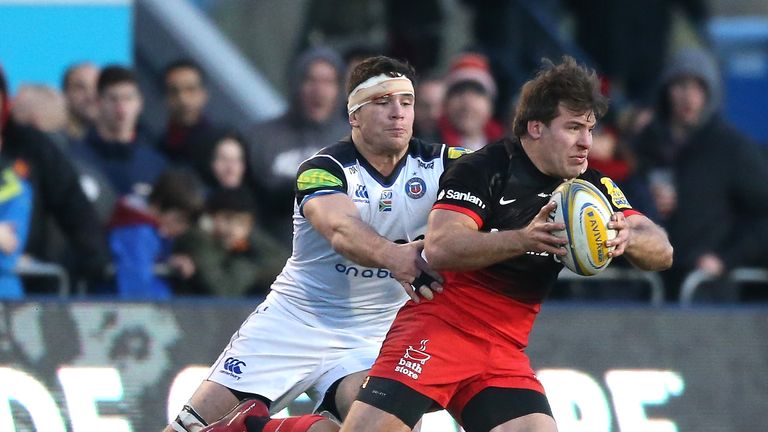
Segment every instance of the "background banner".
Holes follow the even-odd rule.
[[[529,353],[540,380],[545,384],[561,432],[670,432],[679,431],[743,432],[767,430],[768,386],[768,309],[655,309],[636,307],[580,307],[545,304],[531,338]],[[252,302],[188,301],[165,303],[71,302],[0,302],[0,431],[159,431],[177,413],[236,329],[257,304]],[[425,418],[423,432],[458,431],[445,413],[434,413]],[[312,406],[302,398],[289,409],[293,414],[306,412]]]

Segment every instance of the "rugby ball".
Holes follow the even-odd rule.
[[[556,188],[551,197],[557,204],[556,210],[550,214],[550,220],[564,224],[566,229],[553,232],[554,235],[567,240],[566,256],[555,256],[556,260],[561,262],[574,273],[585,276],[595,275],[605,269],[611,261],[611,257],[607,254],[611,250],[604,243],[609,239],[613,239],[616,235],[616,230],[608,229],[607,225],[613,212],[610,202],[598,188],[591,183],[580,179],[572,179],[563,183]]]

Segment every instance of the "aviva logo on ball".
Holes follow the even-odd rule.
[[[589,255],[592,266],[597,267],[603,267],[608,262],[608,250],[605,244],[607,237],[607,221],[604,221],[600,215],[599,211],[591,206],[586,206],[583,212],[582,220],[584,224],[584,229],[590,254]]]

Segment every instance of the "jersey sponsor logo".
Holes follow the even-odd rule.
[[[616,207],[622,209],[630,209],[632,208],[628,201],[623,193],[613,180],[607,177],[603,177],[600,181],[606,188],[611,198],[611,200]]]
[[[298,190],[302,191],[306,190],[326,187],[327,188],[341,187],[343,183],[338,177],[323,169],[314,168],[305,171],[300,174],[297,179],[297,186]]]
[[[409,197],[414,199],[418,199],[424,196],[426,192],[426,184],[424,180],[418,177],[413,177],[406,182],[405,191]]]
[[[438,196],[438,200],[443,198],[462,201],[466,201],[471,203],[483,209],[487,207],[480,198],[476,196],[469,192],[464,192],[456,191],[452,189],[448,189],[440,192],[440,196]]]
[[[471,150],[461,147],[449,147],[448,150],[447,155],[448,159],[456,159],[465,154],[473,152]]]
[[[357,187],[354,193],[353,201],[356,202],[365,202],[365,203],[369,202],[369,197],[366,186],[364,185],[357,185]]]
[[[513,199],[505,200],[503,196],[502,196],[499,201],[499,204],[503,206],[506,205],[513,203],[518,199]]]
[[[382,191],[381,196],[379,201],[378,212],[392,212],[392,200],[393,194],[391,189],[387,189]]]
[[[404,354],[399,361],[394,371],[407,376],[417,381],[423,371],[423,367],[432,356],[426,352],[426,345],[429,340],[425,339],[420,342],[419,348],[414,348],[413,345],[409,345]]]
[[[360,268],[353,265],[348,266],[341,263],[339,263],[334,266],[336,271],[351,277],[358,277],[367,279],[371,279],[375,278],[379,279],[394,278],[394,277],[389,270],[382,268]]]
[[[220,370],[219,372],[230,376],[238,380],[242,379],[239,375],[243,374],[241,367],[247,366],[245,362],[241,360],[234,357],[228,357],[225,361],[223,366],[223,370]]]
[[[417,159],[418,166],[421,168],[426,169],[433,169],[434,167],[434,160],[433,160],[429,162],[424,162],[420,159]]]

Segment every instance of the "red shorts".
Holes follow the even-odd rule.
[[[399,312],[388,334],[370,375],[395,380],[402,383],[435,401],[458,418],[466,404],[483,389],[492,387],[529,389],[544,393],[544,389],[536,377],[524,352],[528,336],[540,307],[540,303],[526,304],[486,289],[454,285],[445,285],[445,290],[431,301],[423,300],[418,304],[409,301]]]

